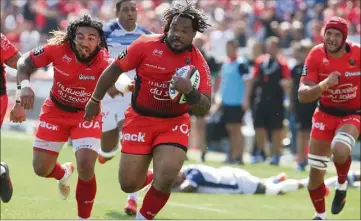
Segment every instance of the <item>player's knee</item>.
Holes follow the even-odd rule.
[[[175,176],[171,173],[163,172],[165,173],[159,173],[154,176],[154,178],[153,185],[159,190],[163,192],[169,192],[171,189],[175,180]]]
[[[33,170],[36,175],[42,177],[46,177],[51,171],[51,170],[48,165],[42,163],[36,162],[38,161],[33,161]]]
[[[85,181],[89,180],[94,177],[94,172],[95,162],[92,161],[94,160],[85,159],[87,158],[77,159],[77,169],[80,180],[81,179]]]
[[[120,180],[120,182],[121,190],[126,193],[131,193],[136,192],[140,189],[139,188],[137,184],[137,182],[128,182],[130,181],[125,182]]]
[[[348,156],[352,148],[355,144],[356,142],[353,136],[347,133],[343,132],[338,132],[332,141],[331,145],[332,151],[335,156]]]

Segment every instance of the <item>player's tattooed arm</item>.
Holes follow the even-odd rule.
[[[192,114],[196,115],[197,116],[203,116],[207,115],[210,109],[211,105],[211,95],[207,94],[202,94],[195,89],[193,89],[190,93],[186,94],[186,96],[187,100],[190,105],[191,110]]]
[[[17,63],[17,82],[20,83],[24,81],[25,80],[29,80],[32,73],[34,73],[37,69],[37,68],[34,64],[30,56],[30,52],[28,52],[26,53],[20,57]]]
[[[19,52],[17,53],[9,59],[6,61],[5,62],[6,65],[14,69],[17,69],[17,63],[20,57],[21,57],[21,53]]]
[[[106,93],[115,83],[119,77],[124,71],[120,69],[119,65],[114,61],[112,64],[107,67],[101,75],[98,81],[95,89],[92,97],[98,100],[102,100]]]

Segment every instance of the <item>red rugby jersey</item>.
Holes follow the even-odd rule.
[[[328,56],[325,50],[324,44],[320,44],[314,47],[307,56],[301,80],[301,82],[307,81],[311,81],[315,83],[318,83],[326,78],[333,72],[338,72],[341,74],[339,84],[322,93],[320,100],[320,103],[325,106],[343,110],[357,110],[361,109],[360,84],[361,79],[360,72],[360,46],[361,45],[347,42],[346,48],[348,53],[339,58],[335,58]]]
[[[70,46],[70,43],[65,43],[61,45],[47,45],[36,48],[31,51],[31,59],[36,67],[42,67],[52,63],[54,71],[54,78],[51,93],[59,102],[67,106],[84,109],[94,90],[97,82],[101,74],[110,63],[110,59],[108,53],[105,49],[101,49],[95,57],[88,64],[77,61],[76,57]]]
[[[200,74],[200,86],[198,90],[200,93],[211,94],[211,76],[209,67],[199,50],[193,45],[191,49],[179,54],[176,54],[170,50],[166,44],[164,35],[142,35],[127,48],[124,52],[120,54],[116,60],[117,63],[124,72],[134,69],[136,69],[136,87],[132,97],[132,106],[134,110],[143,115],[163,117],[168,117],[177,116],[187,112],[189,108],[189,104],[179,104],[172,102],[169,93],[169,83],[176,70],[186,65],[194,65],[198,70]]]
[[[0,33],[1,38],[0,47],[0,89],[1,91],[5,91],[6,89],[6,79],[5,74],[6,76],[5,69],[5,62],[10,59],[14,56],[19,53],[15,46],[2,34]]]

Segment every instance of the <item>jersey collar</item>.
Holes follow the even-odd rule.
[[[116,19],[118,26],[126,33],[134,33],[138,28],[137,22],[135,25],[135,26],[134,30],[130,31],[128,31],[123,27],[119,21],[119,19]]]

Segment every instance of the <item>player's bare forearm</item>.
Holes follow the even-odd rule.
[[[320,84],[317,84],[313,82],[302,82],[304,83],[300,83],[300,86],[298,92],[298,99],[300,102],[301,103],[307,103],[312,102],[318,99],[321,95],[323,91]]]
[[[191,110],[192,114],[196,115],[197,116],[203,116],[207,115],[210,109],[211,105],[211,95],[207,94],[199,94],[200,96],[199,102],[196,103],[191,105]]]
[[[193,185],[188,185],[184,186],[180,185],[182,186],[177,190],[180,192],[188,193],[195,192],[197,188],[192,186]]]
[[[118,64],[115,62],[112,63],[112,64],[107,67],[101,75],[97,83],[96,87],[94,91],[93,96],[95,99],[102,100],[109,88],[113,86],[119,77],[123,72],[120,68]]]
[[[20,57],[17,62],[17,82],[20,83],[24,80],[29,80],[31,75],[37,68],[34,64],[32,60],[31,61],[30,53],[28,52]]]
[[[6,65],[14,69],[17,69],[17,63],[19,59],[21,56],[21,55],[19,52],[5,62]]]

